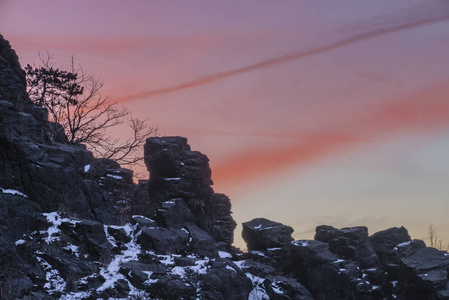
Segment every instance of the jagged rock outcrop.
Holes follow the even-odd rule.
[[[26,91],[26,86],[25,73],[21,68],[17,54],[11,47],[8,41],[4,39],[0,33],[0,99],[9,100],[17,109],[24,110],[31,106],[31,102],[28,98]]]
[[[114,161],[96,158],[82,145],[70,145],[63,136],[49,136],[50,128],[60,125],[48,123],[46,109],[34,107],[25,93],[25,79],[16,55],[7,42],[0,35],[0,299],[284,299],[449,299],[449,257],[447,253],[426,246],[422,240],[411,240],[406,228],[392,228],[369,236],[366,227],[336,229],[330,226],[317,226],[315,240],[293,241],[291,227],[262,218],[243,223],[242,234],[248,245],[248,253],[232,247],[235,222],[232,217],[230,200],[226,195],[213,192],[209,159],[202,153],[191,150],[185,137],[149,138],[145,146],[145,161],[151,177],[134,185],[132,171],[122,168]]]
[[[213,237],[215,241],[225,248],[230,246],[233,241],[233,234],[236,224],[231,215],[231,203],[227,196],[215,193],[212,187],[211,172],[207,156],[197,151],[192,151],[185,137],[155,137],[148,138],[145,147],[145,163],[150,173],[150,178],[148,184],[149,194],[148,207],[165,202],[158,213],[158,219],[161,220],[163,226],[170,227],[174,221],[167,223],[165,215],[171,215],[173,220],[179,220],[193,214],[194,218],[193,223]],[[155,208],[146,210],[146,215],[151,216]],[[173,217],[175,210],[179,216]],[[174,201],[178,201],[177,205],[170,203]],[[173,211],[167,213],[168,208]]]
[[[104,160],[95,159],[84,145],[73,145],[56,142],[50,138],[48,133],[51,126],[47,119],[47,111],[43,108],[33,106],[26,93],[25,73],[21,70],[17,56],[8,43],[0,35],[0,103],[0,187],[16,189],[27,195],[29,199],[38,204],[42,212],[47,212],[59,210],[81,218],[96,220],[108,224],[120,224],[122,220],[120,210],[116,202],[126,197],[125,193],[133,193],[138,189],[132,182],[127,174],[121,172],[120,166],[111,164]],[[22,95],[21,101],[17,102],[17,95]],[[114,186],[105,183],[114,181]]]
[[[449,295],[448,267],[449,261],[449,254],[431,247],[427,247],[423,241],[410,239],[407,231],[404,227],[387,229],[369,236],[367,228],[363,226],[339,229],[329,226],[323,225],[316,228],[315,240],[304,240],[294,241],[279,248],[268,248],[250,251],[245,255],[250,259],[257,260],[257,264],[247,262],[247,269],[259,268],[255,273],[266,276],[275,270],[279,272],[284,272],[300,283],[310,292],[314,299],[448,299]],[[252,230],[242,235],[248,244],[249,249],[256,237],[259,244],[267,244],[271,242],[272,235],[263,236]],[[255,219],[243,225],[250,228],[255,227],[262,230],[263,226],[257,226],[261,219]]]

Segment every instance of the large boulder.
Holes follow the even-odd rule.
[[[156,216],[156,220],[160,226],[168,228],[181,227],[187,223],[194,223],[195,217],[187,206],[182,198],[177,199],[173,199],[168,201],[162,202]]]
[[[291,269],[296,278],[309,290],[316,299],[346,299],[351,292],[351,280],[347,273],[341,271],[340,259],[329,250],[329,244],[322,242],[313,240],[311,241],[296,241],[292,243],[292,264]]]
[[[282,247],[290,244],[294,239],[290,236],[293,232],[293,228],[289,226],[263,218],[257,218],[247,222],[243,223],[243,227],[242,236],[245,241],[247,245],[248,250],[265,250],[269,248]]]
[[[224,259],[218,259],[213,261],[205,274],[200,274],[199,279],[203,282],[201,292],[201,299],[252,299],[249,297],[252,287],[251,280],[247,277],[243,271],[235,266],[235,265]]]
[[[434,248],[428,247],[423,247],[411,241],[396,246],[399,258],[399,289],[405,289],[409,299],[417,299],[415,295],[422,295],[423,298],[429,299],[437,292],[446,290],[448,283],[449,261],[449,257],[446,251],[440,251]]]
[[[188,232],[180,229],[168,229],[160,227],[153,228],[144,228],[138,238],[138,242],[144,250],[149,251],[153,251],[156,253],[165,254],[178,253],[183,252],[187,249],[188,237]]]
[[[394,249],[397,245],[411,240],[407,230],[403,227],[394,227],[376,233],[370,236],[370,239],[379,259],[380,262],[384,268],[389,268],[390,266],[394,266],[398,264],[398,261]]]
[[[316,240],[328,243],[331,251],[340,257],[353,260],[362,268],[375,268],[379,267],[379,262],[375,251],[371,241],[368,236],[368,232],[367,228],[363,226],[347,228],[337,229],[330,226],[323,225],[317,227],[315,237]]]

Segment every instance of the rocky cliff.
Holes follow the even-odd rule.
[[[17,56],[7,41],[0,35],[0,299],[315,299],[449,299],[449,259],[447,253],[425,246],[424,242],[411,239],[405,228],[392,228],[369,236],[367,228],[359,227],[338,229],[328,226],[318,226],[314,240],[293,241],[291,227],[265,219],[255,219],[243,224],[243,237],[247,243],[248,251],[242,252],[232,246],[235,224],[231,214],[231,203],[228,197],[213,191],[208,158],[202,153],[192,150],[184,137],[149,138],[145,146],[145,162],[151,176],[137,185],[133,183],[132,172],[109,160],[96,159],[84,146],[55,142],[49,134],[46,111],[32,105],[26,94],[24,73],[21,69]]]

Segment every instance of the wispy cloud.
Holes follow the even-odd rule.
[[[361,107],[358,112],[353,112],[350,117],[340,121],[327,131],[323,129],[314,133],[295,134],[297,143],[289,146],[280,147],[276,145],[268,145],[264,147],[252,148],[214,166],[213,180],[221,183],[228,182],[235,184],[256,180],[269,174],[273,174],[288,167],[313,162],[326,157],[350,150],[363,143],[377,141],[385,137],[390,137],[407,131],[412,133],[423,132],[437,128],[449,126],[449,79],[443,82],[404,97],[383,102],[374,108]],[[336,127],[341,134],[331,134]]]
[[[434,1],[427,3],[410,7],[404,10],[371,19],[345,27],[340,30],[341,34],[337,40],[316,48],[279,57],[227,71],[209,75],[184,83],[179,84],[166,87],[123,96],[118,98],[117,101],[130,101],[138,99],[151,97],[163,94],[170,93],[207,84],[230,77],[266,68],[269,68],[290,62],[337,49],[354,43],[392,33],[444,20],[449,19],[449,2],[439,1]]]

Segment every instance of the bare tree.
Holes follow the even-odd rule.
[[[431,223],[428,228],[427,234],[429,239],[430,245],[430,247],[433,247],[438,249],[439,250],[449,251],[449,243],[446,247],[446,249],[443,245],[443,241],[438,235],[438,231],[436,227],[434,227],[433,223]]]
[[[135,119],[124,106],[119,107],[108,95],[104,97],[100,92],[104,84],[93,76],[85,72],[82,67],[76,65],[73,56],[67,70],[56,68],[51,55],[47,54],[46,56],[40,55],[40,65],[27,65],[25,69],[27,74],[27,90],[31,99],[36,105],[46,107],[49,113],[49,121],[54,122],[51,134],[54,139],[63,131],[68,143],[76,144],[83,143],[98,157],[113,159],[121,164],[128,165],[134,164],[144,159],[141,153],[146,137],[157,135],[158,130],[156,126],[148,124],[148,120]],[[123,142],[111,135],[110,129],[125,122],[128,124],[132,132],[131,137]]]

